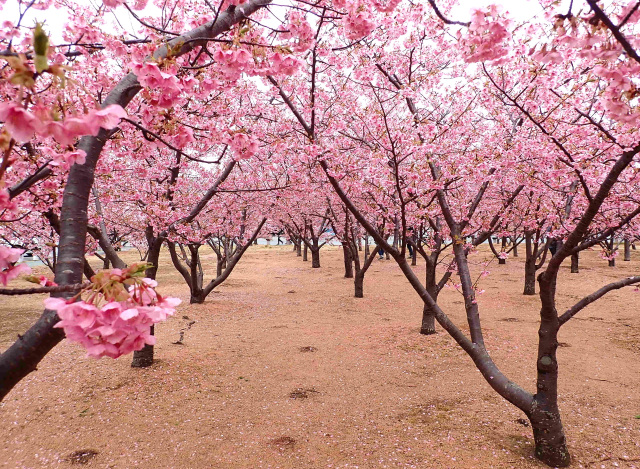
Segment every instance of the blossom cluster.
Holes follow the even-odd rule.
[[[120,105],[111,105],[101,109],[95,109],[82,116],[72,117],[60,121],[52,119],[47,109],[43,107],[36,107],[34,112],[29,111],[16,101],[11,101],[0,104],[0,120],[4,121],[5,127],[14,139],[19,142],[26,142],[35,135],[42,137],[52,137],[59,143],[64,146],[72,144],[76,138],[86,135],[97,135],[100,128],[111,129],[117,126],[121,118],[126,117],[126,113]]]
[[[465,56],[465,61],[469,62],[494,61],[499,61],[509,54],[509,46],[507,42],[511,37],[507,27],[511,24],[509,20],[500,16],[499,6],[492,5],[484,9],[474,9],[471,21],[465,37],[459,32],[460,45],[464,52]]]
[[[175,312],[175,308],[180,302],[178,298],[164,297],[156,292],[157,282],[141,276],[147,266],[143,264],[135,264],[126,269],[113,269],[101,272],[92,277],[91,286],[84,292],[88,294],[87,300],[74,301],[76,299],[49,298],[44,301],[46,308],[56,311],[61,320],[54,327],[63,328],[67,338],[82,345],[87,351],[87,355],[95,358],[108,357],[115,358],[143,348],[146,344],[152,345],[156,342],[150,328],[153,324],[164,321]]]
[[[152,90],[156,91],[156,97],[150,100],[150,104],[156,105],[162,108],[169,108],[176,104],[182,92],[179,79],[174,75],[161,71],[157,64],[150,62],[132,63],[132,71],[137,77],[141,85]]]
[[[355,41],[363,38],[371,33],[375,26],[373,15],[369,7],[365,3],[361,4],[353,4],[349,10],[348,14],[344,20],[344,24],[346,35],[349,40]]]
[[[241,160],[250,158],[254,154],[255,154],[258,148],[258,144],[255,139],[246,133],[238,132],[226,140],[226,143],[230,146],[234,153],[235,160]]]

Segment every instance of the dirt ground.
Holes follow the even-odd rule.
[[[365,299],[353,299],[353,282],[343,278],[341,249],[333,247],[321,250],[321,269],[313,269],[287,247],[251,247],[228,281],[215,291],[204,305],[189,305],[187,288],[163,256],[159,279],[161,292],[183,298],[178,314],[157,328],[156,364],[144,370],[130,368],[130,358],[90,360],[77,345],[63,342],[44,359],[38,370],[22,381],[0,405],[0,467],[183,468],[537,468],[546,467],[532,458],[532,434],[524,415],[493,392],[475,369],[471,361],[440,328],[437,336],[420,336],[421,303],[393,261],[375,261],[365,280]],[[564,326],[560,334],[560,405],[575,468],[640,468],[640,294],[629,288],[611,293]],[[523,259],[510,258],[505,266],[492,265],[481,285],[487,291],[479,299],[488,350],[507,375],[529,390],[534,390],[538,297],[523,297]],[[580,274],[570,274],[564,266],[559,297],[563,309],[605,283],[640,272],[640,252],[634,250],[632,260],[610,269],[595,251],[584,254]],[[39,316],[42,298],[0,298],[0,351]],[[438,301],[458,325],[464,326],[463,302],[455,290],[445,290]],[[208,256],[209,272],[215,271],[214,256]],[[423,275],[424,264],[419,261],[416,271]],[[174,344],[184,331],[184,345]]]

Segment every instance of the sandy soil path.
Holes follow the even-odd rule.
[[[532,458],[532,436],[522,414],[488,388],[470,360],[440,328],[436,337],[418,335],[422,304],[392,261],[375,261],[365,280],[365,299],[353,299],[353,283],[343,278],[341,250],[329,247],[321,252],[322,268],[313,270],[287,247],[252,247],[227,282],[202,305],[180,305],[178,314],[158,329],[157,364],[143,371],[129,368],[130,358],[97,361],[86,358],[78,346],[64,342],[46,357],[39,370],[20,383],[0,406],[0,467],[185,468],[532,468],[545,467]],[[612,294],[584,311],[560,332],[561,407],[575,468],[640,468],[640,295],[629,289]],[[522,297],[523,259],[510,259],[506,266],[492,265],[480,303],[487,345],[495,360],[511,378],[530,390],[534,388],[538,297]],[[609,281],[639,272],[640,254],[612,269],[593,252],[584,257],[580,275],[562,274],[567,280],[559,293],[564,307]],[[0,304],[0,351],[39,314],[39,299],[1,299]],[[189,298],[165,256],[159,277],[162,292]],[[463,305],[459,293],[447,289],[438,301],[458,324],[463,325]],[[183,345],[175,345],[181,330],[185,332]],[[414,268],[422,275],[423,263]]]

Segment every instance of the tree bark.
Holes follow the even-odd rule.
[[[303,256],[303,261],[308,261],[308,247],[306,243],[304,243]]]
[[[526,259],[525,264],[525,275],[524,288],[523,295],[535,295],[536,293],[535,284],[536,286],[536,258]]]
[[[560,415],[557,405],[553,406],[545,405],[537,394],[534,403],[534,409],[528,416],[532,426],[534,436],[535,448],[535,456],[544,463],[552,467],[566,467],[570,465],[571,459],[566,443],[566,440]]]
[[[571,273],[579,273],[579,255],[580,254],[576,253],[571,255]]]
[[[537,392],[534,396],[533,404],[527,413],[533,429],[535,445],[535,456],[546,464],[553,467],[565,467],[569,465],[571,460],[567,446],[562,423],[557,403],[558,386],[557,337],[560,324],[555,304],[555,293],[557,281],[557,273],[548,269],[538,277],[540,292],[541,303],[537,365],[537,379],[536,386]]]
[[[431,258],[426,259],[426,272],[425,287],[428,293],[435,302],[437,302],[439,291],[436,282],[436,258],[431,257]],[[435,324],[435,317],[436,311],[426,303],[424,303],[420,334],[425,335],[431,335],[436,333]]]
[[[344,264],[345,268],[345,273],[344,278],[354,278],[353,268],[353,264],[351,252],[347,244],[348,241],[345,240],[342,247],[343,247]]]
[[[194,292],[190,294],[190,304],[202,304],[205,302],[205,298],[203,294],[202,290]]]
[[[148,226],[146,234],[149,245],[149,250],[147,258],[147,262],[153,265],[145,271],[145,277],[155,280],[159,263],[159,257],[164,240],[161,238],[154,238],[152,229]],[[131,367],[138,368],[143,368],[151,366],[153,364],[154,356],[154,346],[146,344],[142,349],[134,352],[131,364]],[[152,325],[149,333],[154,336],[154,326]]]
[[[354,296],[357,298],[363,298],[364,296],[363,291],[364,275],[365,274],[361,271],[355,274],[354,281],[355,292]]]
[[[628,238],[624,240],[624,261],[630,261],[631,259],[631,243],[629,239]]]
[[[312,255],[312,268],[320,268],[320,251],[319,247],[317,248],[314,247],[311,251]]]
[[[435,324],[435,313],[425,302],[423,309],[423,313],[420,334],[425,335],[431,335],[436,333]]]

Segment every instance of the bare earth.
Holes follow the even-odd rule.
[[[20,383],[0,405],[0,467],[191,468],[544,468],[532,456],[532,435],[523,414],[494,393],[475,369],[471,361],[441,329],[435,337],[418,334],[422,305],[393,261],[375,261],[365,280],[365,299],[353,299],[353,282],[344,278],[340,249],[328,247],[321,252],[322,269],[312,269],[286,247],[252,247],[227,282],[211,295],[206,304],[189,306],[186,287],[164,257],[159,278],[162,293],[180,296],[184,301],[175,317],[157,328],[156,365],[144,370],[130,368],[130,358],[91,360],[78,347],[65,341],[45,357],[38,370]],[[560,403],[575,468],[640,468],[640,294],[629,288],[610,294],[564,326],[560,334]],[[506,266],[490,265],[491,275],[482,281],[481,312],[489,351],[507,375],[528,389],[534,390],[538,297],[522,297],[523,260],[510,258]],[[610,269],[595,251],[585,254],[579,275],[562,272],[561,307],[567,307],[604,284],[640,271],[640,252],[633,252],[633,260]],[[4,350],[40,314],[42,298],[0,298],[0,350]],[[462,297],[454,290],[446,290],[438,301],[458,324],[464,326]],[[174,344],[182,330],[185,345]],[[415,270],[424,275],[421,261]]]

